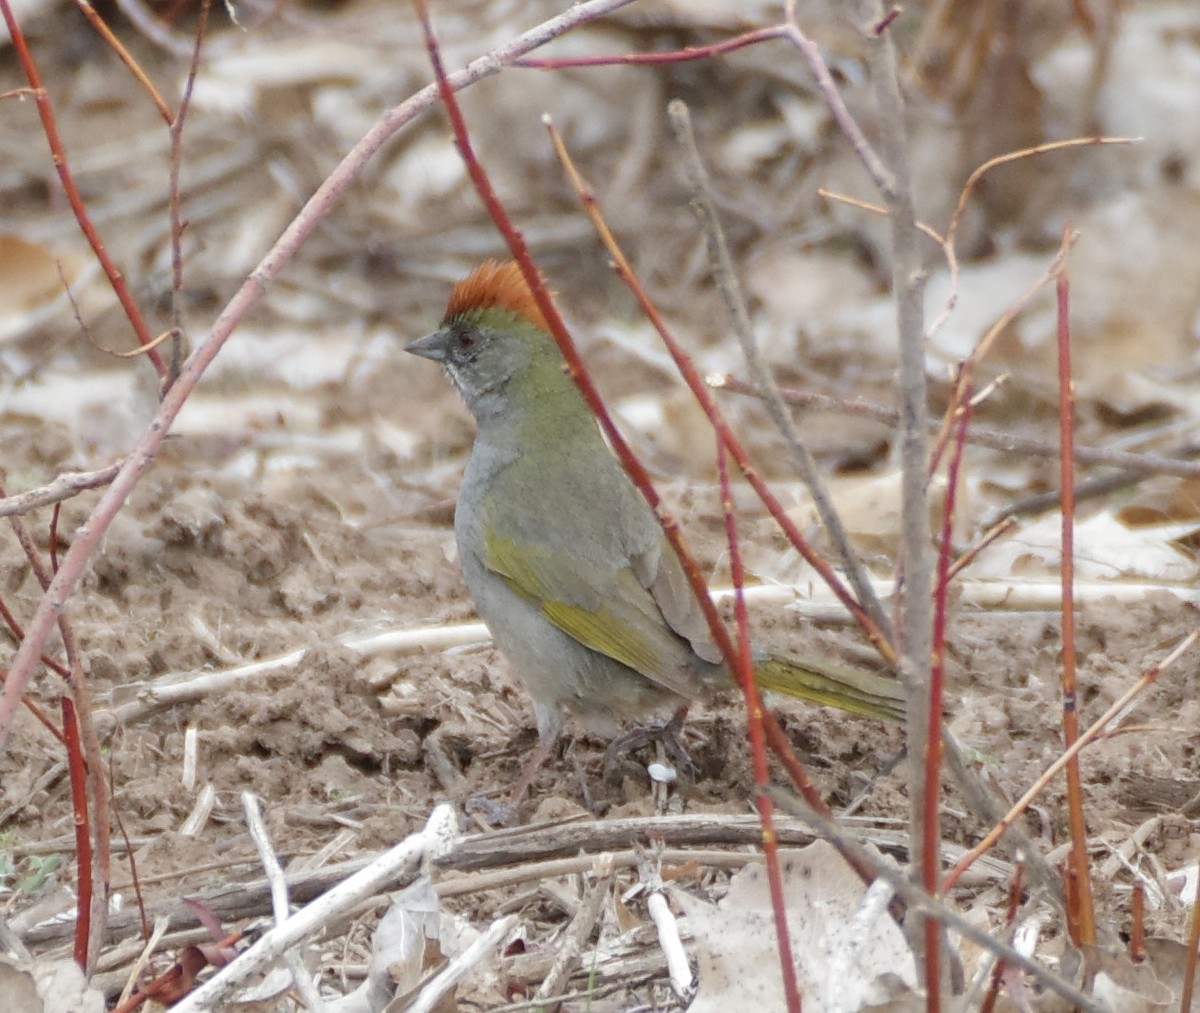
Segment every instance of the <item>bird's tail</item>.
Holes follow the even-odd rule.
[[[761,690],[771,691],[858,714],[896,720],[903,719],[906,712],[906,698],[904,688],[898,679],[881,676],[863,670],[835,665],[790,654],[776,654],[755,663],[756,682]]]

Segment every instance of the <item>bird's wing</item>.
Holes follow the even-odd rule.
[[[694,663],[693,646],[684,634],[678,634],[675,625],[663,613],[657,593],[652,591],[631,565],[602,566],[593,562],[581,568],[578,562],[552,549],[531,546],[494,535],[486,539],[485,563],[516,593],[539,606],[546,618],[562,631],[589,648],[618,661],[665,688],[691,699],[702,695],[702,682]]]
[[[631,553],[630,561],[633,572],[641,584],[653,597],[662,616],[674,631],[688,641],[695,653],[705,661],[716,664],[722,661],[721,653],[711,638],[711,633],[703,611],[697,601],[674,549],[665,537],[660,537],[642,552]]]

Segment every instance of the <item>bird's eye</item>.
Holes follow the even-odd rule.
[[[475,343],[475,338],[472,334],[464,332],[459,334],[458,341],[460,348],[467,350],[473,347]]]

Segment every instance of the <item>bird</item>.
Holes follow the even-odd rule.
[[[653,512],[606,443],[594,415],[565,369],[565,362],[525,278],[516,262],[487,260],[453,286],[442,321],[435,331],[407,345],[406,351],[441,365],[475,420],[475,431],[456,504],[454,526],[463,578],[481,619],[532,699],[539,741],[511,795],[515,807],[550,754],[568,715],[589,731],[612,736],[625,721],[683,708],[734,684],[678,559]],[[905,696],[899,680],[871,672],[755,649],[755,678],[760,688],[863,715],[895,720],[905,715]]]

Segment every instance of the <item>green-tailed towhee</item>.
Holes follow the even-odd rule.
[[[465,400],[478,426],[457,502],[455,529],[464,577],[482,619],[533,698],[543,758],[558,735],[567,712],[592,729],[611,732],[618,721],[702,698],[732,683],[677,558],[654,515],[602,438],[597,422],[564,367],[564,362],[517,264],[487,261],[454,287],[440,328],[406,347],[408,351],[441,364]],[[862,714],[896,719],[904,713],[903,688],[896,680],[800,658],[756,653],[756,677],[759,687]]]

